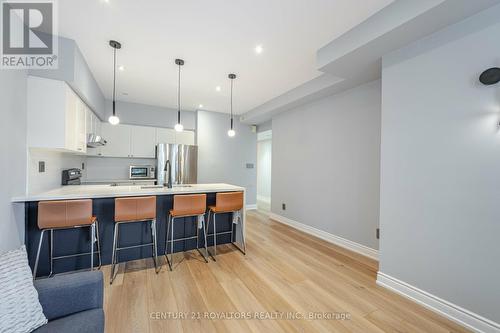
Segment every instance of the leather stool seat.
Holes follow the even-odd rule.
[[[53,272],[53,260],[61,259],[72,256],[90,255],[90,262],[91,270],[93,269],[94,241],[97,243],[97,252],[100,268],[101,262],[98,222],[96,217],[92,215],[92,199],[83,199],[81,200],[64,200],[44,201],[38,202],[38,214],[37,221],[38,227],[42,230],[34,267],[33,278],[36,278],[40,254],[43,238],[45,231],[50,231],[49,246],[50,270],[49,277]],[[58,257],[53,257],[54,237],[54,231],[63,229],[80,228],[83,227],[90,227],[90,233],[91,251],[88,253],[83,253]]]
[[[231,243],[245,255],[246,247],[244,240],[243,229],[240,225],[241,236],[243,245],[243,249],[241,249],[234,243],[234,235],[235,213],[240,215],[236,215],[241,223],[241,216],[244,203],[244,192],[223,192],[219,193],[216,193],[216,205],[212,205],[208,207],[209,214],[208,217],[208,221],[210,224],[210,218],[213,214],[213,233],[206,236],[213,236],[214,243],[213,248],[213,255],[209,252],[215,262],[216,258],[217,235],[227,234],[231,234]],[[216,214],[233,213],[233,220],[231,224],[231,231],[227,232],[217,232],[216,225]]]
[[[157,242],[156,219],[156,196],[147,196],[145,197],[124,197],[115,199],[115,209],[114,220],[115,224],[114,231],[113,243],[112,262],[110,284],[112,284],[116,276],[115,271],[115,267],[118,263],[118,251],[126,249],[148,246],[152,246],[152,255],[156,273],[159,272],[157,260]],[[131,223],[144,223],[150,221],[151,233],[151,243],[125,247],[119,247],[119,228],[120,224]]]
[[[174,241],[182,241],[190,239],[197,239],[197,250],[202,256],[207,263],[208,252],[206,238],[205,222],[204,217],[206,211],[206,194],[191,194],[189,195],[174,195],[173,208],[169,212],[166,234],[165,249],[165,256],[170,269],[171,271],[173,268],[173,261]],[[201,225],[204,232],[206,256],[199,250],[199,235],[198,220],[196,221],[197,225],[196,230],[196,236],[179,239],[174,239],[174,226],[176,218],[181,218],[183,217],[203,217],[201,220]],[[168,258],[167,251],[169,242],[171,243],[170,250],[170,259]],[[169,231],[171,236],[169,241]]]

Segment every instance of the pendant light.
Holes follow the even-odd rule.
[[[174,128],[178,132],[182,132],[183,130],[183,126],[181,123],[181,104],[180,100],[181,92],[181,68],[184,64],[184,60],[180,59],[175,59],[175,64],[178,65],[178,106],[177,123]]]
[[[111,125],[115,125],[119,124],[120,120],[116,114],[116,105],[115,107],[116,102],[115,98],[116,94],[115,89],[116,91],[116,50],[121,48],[121,43],[118,42],[110,39],[109,44],[113,49],[113,91],[112,110],[112,114],[108,119],[108,120]]]
[[[234,137],[236,133],[235,132],[233,128],[233,81],[236,77],[236,75],[234,74],[229,74],[228,77],[231,81],[230,98],[230,128],[227,133],[229,137]]]

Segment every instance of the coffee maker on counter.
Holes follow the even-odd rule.
[[[75,168],[71,168],[73,169],[67,169],[62,171],[62,185],[81,185],[81,180],[82,174],[81,169]]]

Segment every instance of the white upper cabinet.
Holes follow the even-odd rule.
[[[195,145],[195,136],[193,131],[188,131],[186,130],[182,132],[177,132],[173,129],[165,128],[157,128],[157,134],[156,143],[173,143],[191,145]]]
[[[156,128],[152,127],[142,126],[130,126],[131,130],[131,138],[130,157],[139,158],[155,158],[156,136]]]
[[[54,80],[29,76],[27,86],[27,137],[28,147],[57,149],[80,153],[86,153],[86,125],[84,109],[85,105],[72,89],[63,81]]]
[[[176,131],[174,129],[162,128],[157,128],[156,133],[156,143],[175,143],[175,135]]]
[[[193,145],[195,144],[195,136],[193,131],[184,131],[180,132],[175,132],[176,138],[175,137],[175,142],[176,144]]]
[[[101,122],[100,120],[94,113],[90,108],[86,107],[86,130],[87,138],[89,134],[102,135],[101,130]],[[93,156],[97,156],[102,154],[101,151],[101,147],[91,148],[87,147],[87,155]]]
[[[86,112],[87,107],[83,101],[77,97],[76,120],[75,127],[76,145],[76,149],[78,152],[85,153],[86,151],[86,138],[87,134],[86,127]]]
[[[107,144],[100,148],[102,156],[115,157],[131,157],[131,151],[130,153],[131,143],[131,126],[127,125],[112,125],[108,123],[102,123],[102,135],[107,142]]]

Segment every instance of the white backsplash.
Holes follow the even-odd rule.
[[[28,155],[28,180],[27,178],[28,193],[32,194],[47,191],[61,186],[62,170],[70,168],[81,168],[82,164],[85,160],[85,156],[81,156],[73,154],[51,150],[43,149],[30,149]],[[45,172],[39,173],[39,161],[45,161]]]
[[[156,160],[154,159],[144,159],[122,158],[98,157],[86,157],[84,177],[82,181],[116,181],[129,179],[129,165],[150,165],[155,166]]]
[[[77,168],[82,169],[82,163],[84,167],[82,171],[82,182],[103,181],[121,181],[129,179],[129,165],[151,165],[155,166],[156,160],[151,159],[114,158],[81,156],[65,152],[43,149],[30,149],[28,156],[28,169],[27,190],[29,194],[33,194],[50,190],[60,187],[61,185],[62,170],[72,168]],[[39,173],[39,161],[45,162],[45,172]]]

